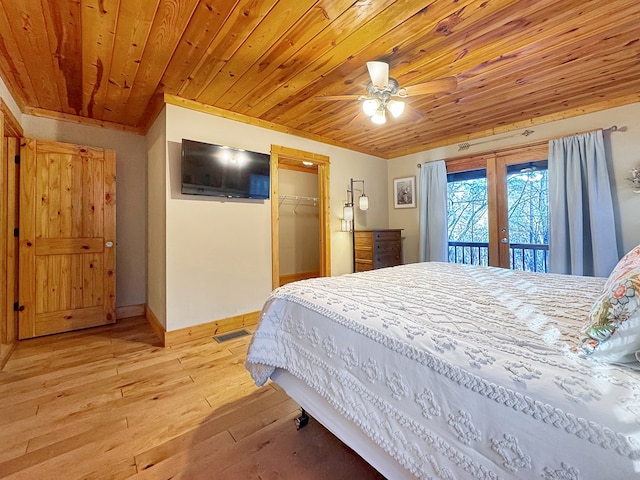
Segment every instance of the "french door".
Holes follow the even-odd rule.
[[[547,271],[548,245],[548,225],[547,148],[546,144],[527,146],[447,161],[449,188],[449,262],[469,263],[532,271]]]

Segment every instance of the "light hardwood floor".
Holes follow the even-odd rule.
[[[293,420],[299,413],[298,407],[276,384],[257,389],[243,365],[250,336],[219,344],[210,339],[167,348],[161,348],[143,317],[120,321],[114,325],[20,342],[0,376],[0,478],[31,479],[117,479],[128,478],[179,479],[382,479],[380,475],[312,419],[308,427],[296,432]]]

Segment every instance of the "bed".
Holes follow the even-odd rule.
[[[639,363],[586,355],[583,341],[585,320],[608,283],[608,279],[519,272],[496,268],[426,262],[354,274],[296,282],[276,289],[266,302],[248,352],[246,365],[258,386],[274,380],[309,413],[389,479],[417,478],[426,479],[542,479],[640,478],[640,378]]]

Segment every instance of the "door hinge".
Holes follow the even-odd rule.
[[[14,302],[13,306],[13,310],[15,311],[19,311],[19,302]]]
[[[15,227],[13,232],[13,236],[17,238],[19,237],[19,228]]]
[[[14,159],[15,164],[20,164],[20,155],[16,155],[15,154]]]

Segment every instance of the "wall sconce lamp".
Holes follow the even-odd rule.
[[[627,179],[631,182],[634,193],[636,193],[640,194],[640,168],[634,168],[630,171],[631,175],[632,176]]]
[[[359,198],[358,205],[360,210],[365,211],[369,209],[369,200],[365,193],[364,180],[355,180],[351,177],[349,187],[347,191],[347,201],[343,208],[343,217],[341,223],[341,230],[347,232],[351,232],[352,236],[352,250],[353,270],[355,273],[355,225],[354,216],[355,212],[354,210],[355,194],[354,183],[362,183],[362,193]]]
[[[344,231],[352,231],[354,223],[354,183],[362,183],[362,193],[359,199],[358,205],[360,210],[365,211],[369,209],[369,200],[364,191],[364,180],[355,180],[351,177],[349,188],[347,191],[347,201],[343,208],[343,214],[341,230]]]

